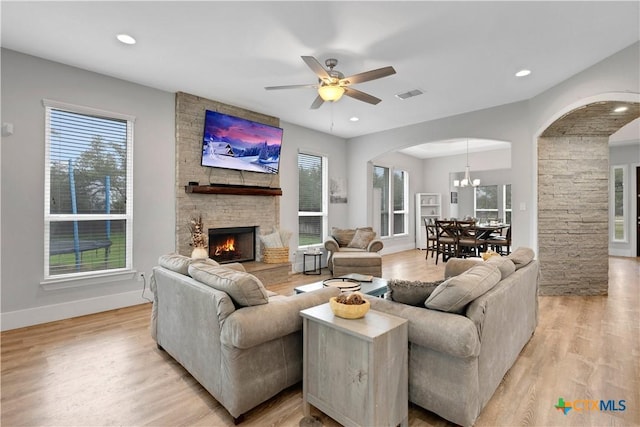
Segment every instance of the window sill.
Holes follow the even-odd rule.
[[[64,289],[98,285],[118,281],[135,279],[134,278],[136,271],[127,269],[114,272],[90,274],[82,276],[64,277],[46,279],[40,282],[40,285],[43,290],[48,291]]]

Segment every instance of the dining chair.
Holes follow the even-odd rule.
[[[486,240],[479,238],[479,234],[477,229],[475,221],[456,221],[456,228],[458,236],[458,250],[457,257],[467,257],[471,256],[475,257],[479,257],[481,251],[486,247]]]
[[[487,246],[491,248],[493,251],[498,253],[502,255],[509,255],[511,251],[511,226],[507,226],[505,235],[499,234],[501,235],[493,236],[486,240]]]
[[[458,248],[457,244],[458,238],[456,231],[456,222],[448,220],[436,220],[437,239],[436,244],[436,266],[438,262],[438,256],[441,255],[444,263],[451,257],[457,257]]]
[[[425,259],[428,259],[430,252],[432,258],[437,252],[437,229],[436,225],[433,221],[428,218],[423,218],[426,231],[426,254]]]

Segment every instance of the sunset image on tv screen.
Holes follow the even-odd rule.
[[[213,111],[206,111],[203,139],[202,154],[202,165],[207,166],[266,173],[278,173],[283,129],[259,123],[249,120]]]

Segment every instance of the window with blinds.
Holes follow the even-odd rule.
[[[322,244],[326,235],[327,219],[327,200],[328,192],[326,158],[322,156],[302,153],[298,153],[298,158],[299,202],[298,217],[299,223],[298,229],[299,247]]]
[[[45,132],[46,159],[45,164],[45,224],[44,247],[45,280],[67,277],[86,276],[131,269],[132,263],[132,169],[133,117],[45,100],[46,127]]]

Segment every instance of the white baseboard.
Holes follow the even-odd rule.
[[[135,291],[62,303],[9,312],[1,313],[0,318],[0,330],[4,331],[81,316],[141,304],[149,302],[142,298],[140,290]],[[148,291],[146,297],[152,298],[152,294]]]
[[[628,257],[632,257],[631,250],[629,249],[615,249],[610,247],[609,250],[609,255],[611,256]]]

